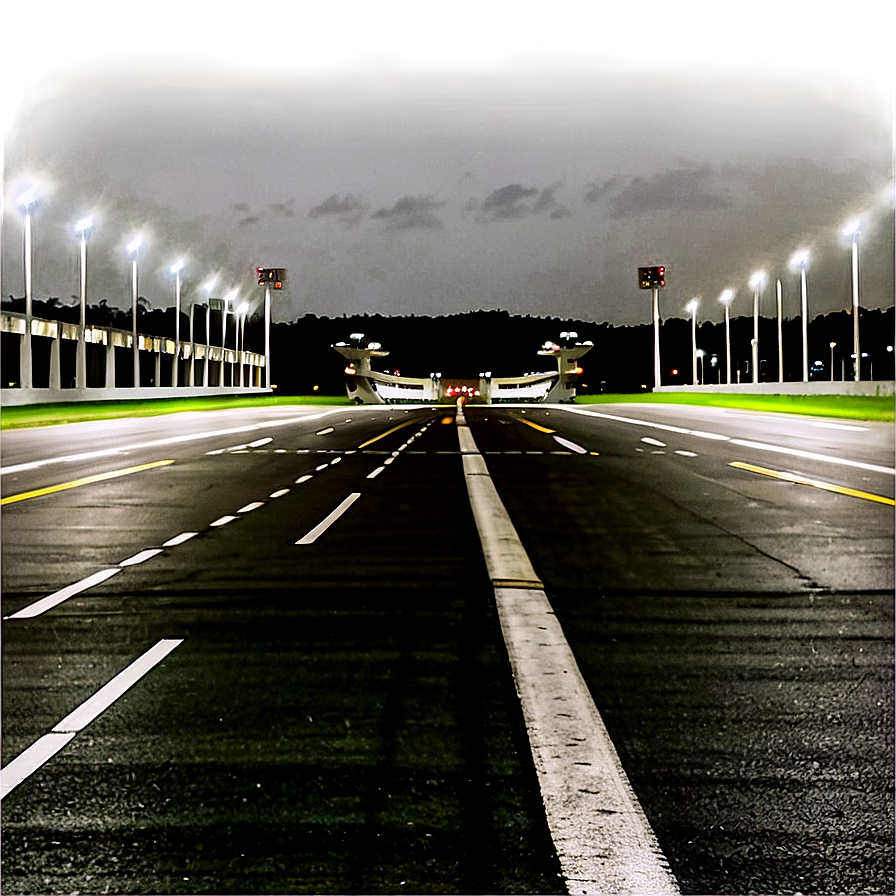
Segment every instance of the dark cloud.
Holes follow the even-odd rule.
[[[311,209],[309,213],[309,218],[336,217],[346,224],[357,224],[367,212],[367,205],[363,201],[351,194],[346,194],[343,198],[337,194],[332,194],[323,202]]]
[[[584,197],[585,202],[590,203],[594,203],[599,201],[607,195],[620,187],[623,183],[623,178],[617,175],[615,175],[602,184],[590,183]]]
[[[523,201],[538,195],[539,191],[537,188],[528,188],[516,183],[498,189],[489,194],[483,202],[481,208],[492,219],[511,219],[525,216],[530,213],[531,207]]]
[[[231,208],[235,211],[240,212],[244,214],[250,212],[250,206],[246,203],[232,203]]]
[[[386,221],[390,229],[404,230],[413,229],[424,229],[429,230],[440,229],[444,226],[441,220],[432,211],[445,204],[430,197],[422,196],[418,197],[404,197],[398,200],[394,206],[377,210],[371,217]]]
[[[259,216],[255,215],[251,215],[243,218],[238,222],[240,226],[244,226],[253,225],[259,222]]]
[[[635,217],[656,212],[705,211],[722,209],[728,206],[728,200],[714,191],[715,174],[709,165],[699,169],[678,169],[658,174],[647,180],[638,177],[634,179],[613,198],[610,204],[612,217],[617,218]]]
[[[547,214],[551,220],[557,220],[568,217],[572,214],[569,209],[558,202],[554,195],[560,184],[557,184],[543,189],[532,209],[533,213],[538,214]]]
[[[276,215],[291,218],[295,216],[295,212],[292,208],[293,201],[291,199],[289,202],[283,203],[271,203],[268,208]]]

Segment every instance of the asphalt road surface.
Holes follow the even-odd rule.
[[[453,407],[333,409],[281,408],[80,424],[4,433],[2,449],[3,722],[2,885],[3,893],[563,893],[568,888],[539,792],[539,782],[464,478]],[[890,893],[894,892],[893,426],[716,410],[621,404],[596,407],[467,407],[465,421],[556,614],[621,762],[680,890],[695,893]]]

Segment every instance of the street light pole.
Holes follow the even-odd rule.
[[[654,390],[661,388],[660,347],[660,327],[658,303],[658,287],[654,286],[652,290],[653,323],[654,335]]]
[[[802,368],[803,382],[808,382],[808,369],[809,365],[808,358],[807,321],[808,314],[807,303],[807,290],[806,267],[809,256],[808,251],[801,250],[793,256],[792,263],[799,265],[800,271],[801,297],[801,318],[802,340]]]
[[[783,356],[783,320],[782,309],[783,303],[782,284],[780,279],[777,279],[776,284],[777,325],[778,351],[778,379],[779,383],[784,383]]]
[[[844,235],[852,237],[851,255],[852,259],[852,289],[853,333],[854,352],[856,359],[854,378],[856,382],[860,381],[860,361],[859,316],[859,283],[858,260],[858,239],[860,222],[856,220],[849,223],[843,231]]]
[[[750,280],[750,284],[753,289],[753,329],[752,352],[752,381],[755,385],[759,380],[759,312],[761,291],[766,275],[762,272],[756,272]]]
[[[727,289],[721,294],[720,298],[725,310],[725,328],[726,350],[726,383],[731,385],[731,354],[730,331],[730,304],[734,295],[732,290]]]
[[[834,380],[834,349],[837,344],[834,340],[829,343],[830,351],[830,381],[833,382]]]
[[[87,383],[86,374],[86,327],[87,255],[87,234],[93,223],[91,216],[77,222],[75,229],[80,235],[80,293],[79,336],[77,350],[76,377],[76,387],[80,389],[86,388]]]
[[[23,349],[20,364],[20,373],[19,380],[23,389],[33,387],[32,334],[33,306],[32,301],[32,231],[31,208],[35,203],[35,189],[31,188],[23,193],[18,199],[18,204],[22,206],[25,212],[23,237],[24,241],[24,274],[25,296],[25,333],[22,345]]]
[[[696,314],[699,303],[696,298],[689,302],[686,308],[691,314],[692,318],[692,375],[692,382],[698,386],[697,352],[696,337]]]
[[[139,348],[137,326],[138,300],[138,256],[141,238],[137,237],[128,244],[127,249],[132,256],[132,345],[133,367],[133,384],[136,389],[140,385]]]
[[[180,260],[171,267],[171,272],[175,274],[175,349],[172,373],[172,385],[176,387],[179,383],[180,328],[180,313],[181,279],[180,272],[184,265],[184,261]]]
[[[206,342],[205,361],[203,371],[203,386],[208,388],[209,382],[210,350],[211,344],[210,331],[211,309],[210,305],[211,297],[211,291],[214,287],[216,282],[216,277],[213,277],[203,286],[207,293],[206,318]]]
[[[270,285],[266,285],[265,292],[265,306],[264,310],[265,324],[265,366],[264,385],[266,389],[270,389],[270,334],[271,312],[271,289]]]

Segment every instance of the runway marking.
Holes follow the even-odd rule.
[[[809,486],[839,494],[855,497],[890,506],[896,506],[894,499],[818,480],[811,479],[806,477],[784,471],[776,471],[742,462],[731,462],[729,466],[792,483]]]
[[[781,453],[806,459],[819,461],[882,473],[886,475],[896,475],[896,468],[873,464],[776,445],[731,437],[721,434],[695,430],[599,412],[564,406],[559,410],[620,422],[713,440],[730,442],[731,444],[763,451]]]
[[[263,506],[264,506],[264,502],[259,501],[255,501],[248,504],[240,508],[237,513],[241,514],[250,512]]]
[[[465,423],[457,421],[466,484],[511,663],[550,830],[569,893],[679,893],[679,889],[622,766],[559,623],[490,476],[485,461]]]
[[[555,430],[542,426],[532,421],[521,419],[518,421],[527,425],[539,431],[544,433],[551,434],[555,432]]]
[[[175,464],[175,460],[163,460],[85,477],[80,479],[19,494],[8,496],[0,500],[0,506],[10,504],[87,485],[122,477],[151,469]]]
[[[340,503],[327,517],[294,544],[298,545],[306,545],[312,543],[332,526],[350,507],[357,499],[361,497],[361,494],[356,492],[351,494]]]
[[[162,547],[173,547],[184,543],[200,533],[195,532],[183,532],[163,543]]]
[[[117,700],[183,642],[183,639],[163,639],[134,661],[61,721],[46,735],[42,737],[9,763],[1,772],[0,799],[29,777],[72,740],[82,730]]]
[[[555,435],[554,436],[555,441],[574,452],[580,454],[587,454],[589,450],[573,442],[559,436]]]
[[[365,442],[358,446],[358,449],[362,449],[399,430],[410,425],[415,425],[418,421],[414,419],[409,419],[397,425],[377,436]]]
[[[75,595],[105,581],[121,571],[120,567],[102,570],[45,597],[18,611],[3,618],[5,619],[32,618],[42,614]]]
[[[119,567],[123,568],[140,564],[163,552],[161,548],[150,549],[144,550],[120,562]]]

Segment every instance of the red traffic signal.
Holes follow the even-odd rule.
[[[257,279],[258,286],[270,286],[278,291],[283,288],[283,284],[286,278],[286,269],[280,268],[268,268],[256,267]]]
[[[650,289],[665,286],[665,266],[648,266],[638,268],[639,289]]]

